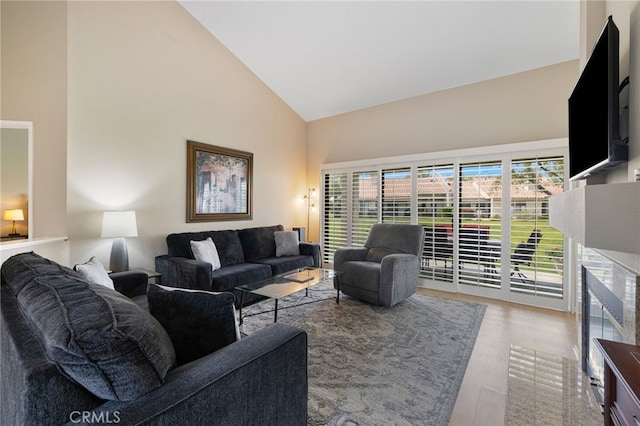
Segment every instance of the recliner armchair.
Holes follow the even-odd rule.
[[[424,237],[424,229],[421,225],[379,223],[373,225],[369,232],[364,247],[350,247],[337,249],[334,255],[334,269],[339,273],[334,279],[334,287],[338,292],[338,298],[340,292],[375,305],[390,307],[404,300],[416,292],[419,277],[420,259],[422,254]]]

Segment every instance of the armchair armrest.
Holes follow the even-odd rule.
[[[163,285],[175,287],[206,290],[211,290],[212,280],[212,273],[211,264],[193,259],[182,257],[164,255],[155,257],[156,270],[163,274]]]
[[[420,261],[417,255],[410,254],[391,254],[386,256],[382,259],[380,273],[380,283],[393,283],[393,285],[380,286],[379,293],[380,302],[384,306],[391,306],[399,300],[403,300],[407,294],[413,294],[416,290],[419,278]]]
[[[154,424],[184,424],[195,425],[226,424],[249,425],[257,421],[266,424],[306,425],[308,388],[307,367],[307,335],[303,330],[280,323],[276,323],[200,359],[184,365],[169,372],[165,384],[134,401],[127,402],[110,401],[96,408],[92,413],[112,416],[116,413],[122,424],[150,425]]]
[[[313,257],[314,262],[313,266],[317,268],[321,266],[320,257],[320,244],[304,242],[300,242],[299,245],[300,255],[309,255]]]
[[[110,273],[109,276],[113,281],[114,287],[117,291],[130,298],[133,298],[137,296],[145,295],[148,282],[148,278],[147,274],[141,271],[131,270],[130,271],[114,272]]]
[[[334,270],[339,271],[341,266],[344,262],[353,261],[361,261],[365,260],[369,249],[364,247],[347,247],[337,249],[334,254],[334,262],[333,266]]]

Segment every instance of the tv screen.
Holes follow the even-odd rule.
[[[618,29],[610,16],[569,99],[569,159],[570,175],[572,180],[581,179],[598,173],[627,160],[626,149],[620,140],[619,121],[619,33]]]

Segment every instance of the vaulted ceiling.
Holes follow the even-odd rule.
[[[579,30],[579,0],[489,1],[254,1],[211,1],[181,0],[180,4],[306,121],[310,121],[389,102],[516,73],[578,58]]]

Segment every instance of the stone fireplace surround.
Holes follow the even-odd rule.
[[[602,338],[636,345],[640,345],[640,316],[638,312],[640,305],[640,271],[620,261],[620,259],[597,250],[578,246],[578,268],[577,282],[582,284],[578,286],[578,311],[581,329],[580,336],[582,360],[582,366],[592,381],[596,395],[602,396],[604,362],[602,355],[593,345],[593,338]]]

